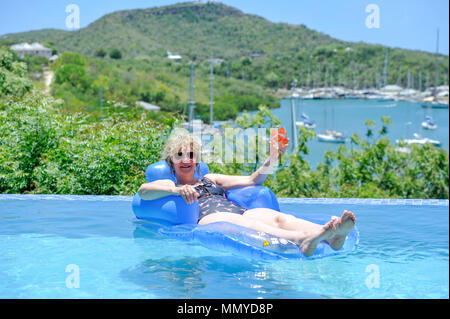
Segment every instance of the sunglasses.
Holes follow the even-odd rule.
[[[178,159],[178,160],[183,158],[184,156],[185,155],[189,157],[189,159],[194,159],[195,154],[196,153],[192,152],[187,153],[179,152],[174,155],[175,160],[176,159]]]

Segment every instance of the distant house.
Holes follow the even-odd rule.
[[[174,55],[170,52],[168,50],[167,54],[169,59],[175,61],[180,62],[182,61],[182,57],[178,55]]]
[[[42,56],[47,58],[50,59],[52,55],[52,50],[43,46],[39,43],[35,43],[37,42],[31,44],[25,43],[16,44],[11,46],[10,49],[16,52],[17,55],[23,59],[24,55],[29,55]]]
[[[251,59],[254,59],[262,57],[266,54],[263,53],[252,53],[250,56]]]
[[[149,103],[142,101],[137,101],[136,104],[138,106],[140,106],[147,110],[155,112],[157,112],[161,109],[159,108],[161,107],[153,105]]]
[[[225,61],[223,59],[215,58],[211,60],[211,59],[206,60],[209,61],[213,63],[213,65],[219,65]]]
[[[50,62],[53,62],[57,60],[59,56],[57,55],[52,55],[49,59]]]

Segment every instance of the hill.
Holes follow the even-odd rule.
[[[238,9],[215,2],[202,3],[194,2],[187,2],[174,5],[142,9],[118,11],[104,16],[86,27],[76,31],[68,31],[51,29],[4,35],[0,39],[4,41],[40,41],[61,52],[72,51],[93,57],[98,49],[109,51],[115,48],[119,48],[125,58],[140,58],[149,56],[165,58],[167,50],[182,56],[187,60],[199,62],[207,60],[212,51],[216,57],[225,61],[216,70],[217,74],[225,74],[227,67],[230,76],[273,88],[289,87],[293,77],[298,78],[305,83],[308,74],[310,74],[310,85],[320,86],[325,84],[327,68],[329,76],[327,83],[365,87],[378,85],[383,74],[385,51],[389,48],[389,63],[388,82],[406,86],[408,69],[415,78],[416,87],[419,72],[423,71],[422,82],[424,88],[427,71],[433,79],[435,63],[435,55],[425,52],[401,49],[363,43],[355,43],[338,40],[327,35],[310,29],[305,26],[271,22],[255,15],[245,14]],[[448,72],[448,56],[440,55],[440,81],[444,82]],[[403,71],[400,76],[400,66]]]

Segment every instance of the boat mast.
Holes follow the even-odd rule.
[[[402,84],[402,67],[400,64],[399,70],[399,74],[398,78],[397,83],[398,86],[403,87]]]
[[[388,65],[388,48],[386,48],[385,58],[384,73],[384,86],[387,86],[387,81]]]
[[[408,69],[407,78],[407,89],[410,89],[411,87],[411,74],[410,69]]]
[[[435,85],[434,92],[433,94],[436,99],[438,84],[439,79],[438,62],[439,42],[439,29],[437,29],[437,36],[436,53],[435,70]]]
[[[419,81],[418,88],[419,92],[422,92],[422,70],[419,71],[418,80]]]

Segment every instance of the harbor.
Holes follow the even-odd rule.
[[[290,98],[306,100],[328,100],[333,99],[352,100],[359,99],[372,100],[380,102],[395,102],[402,101],[420,103],[423,108],[441,108],[448,109],[449,105],[449,85],[443,85],[436,87],[431,87],[422,91],[417,89],[407,88],[403,88],[397,85],[388,85],[380,89],[375,88],[357,89],[352,89],[339,86],[340,87],[306,88],[294,88],[288,91],[286,90],[281,93],[284,99],[290,99]]]
[[[402,100],[394,101],[385,101],[369,99],[355,99],[351,100],[345,99],[294,99],[288,98],[282,100],[280,108],[270,110],[282,122],[290,139],[293,135],[291,109],[293,103],[298,122],[302,113],[307,114],[309,118],[315,122],[316,127],[313,129],[317,135],[327,130],[341,133],[347,139],[342,143],[321,142],[318,138],[308,141],[307,146],[311,152],[305,157],[313,168],[322,161],[327,150],[337,151],[340,146],[351,147],[350,137],[355,133],[362,138],[372,141],[378,138],[378,132],[382,126],[381,117],[386,116],[390,118],[392,125],[387,127],[387,136],[393,144],[402,140],[407,144],[412,142],[419,144],[428,140],[440,142],[438,146],[449,152],[449,114],[448,109],[430,108],[423,108],[420,102],[414,102]],[[371,120],[375,122],[374,133],[372,137],[366,137],[368,128],[365,124],[366,120]],[[427,120],[427,116],[432,118],[435,126],[434,130],[424,128],[422,123]],[[291,145],[290,153],[293,149],[293,145]]]

